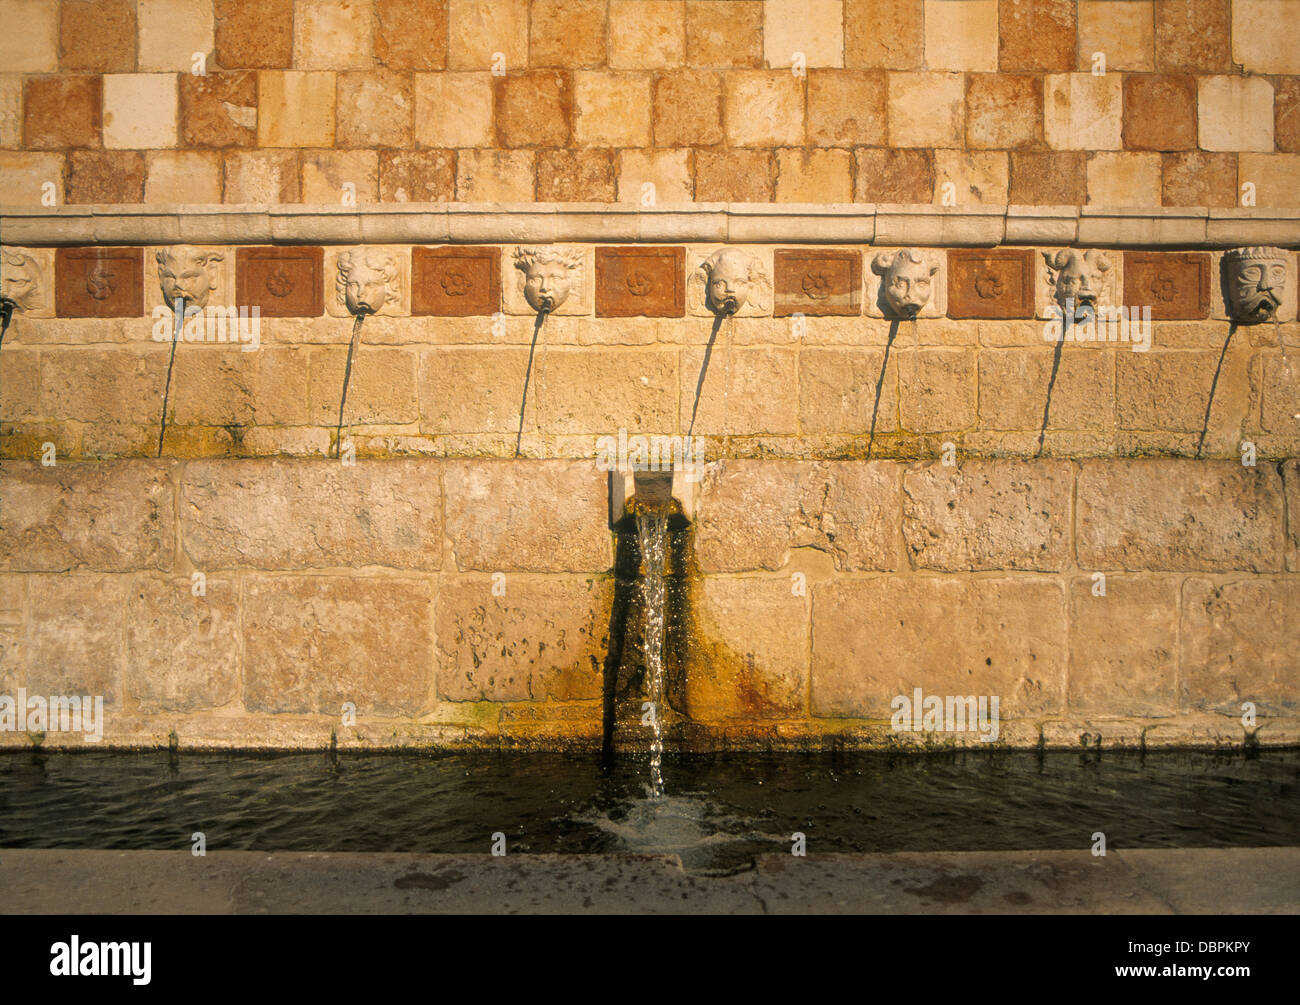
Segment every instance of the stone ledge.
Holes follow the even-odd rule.
[[[5,244],[24,246],[140,244],[453,243],[574,242],[852,243],[897,246],[983,246],[1044,243],[1119,248],[1215,248],[1264,243],[1291,247],[1300,246],[1300,209],[1112,208],[1089,206],[934,206],[930,205],[681,203],[645,208],[629,204],[579,203],[437,204],[379,204],[357,207],[295,205],[99,205],[50,208],[0,207],[0,230]]]

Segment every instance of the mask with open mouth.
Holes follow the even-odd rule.
[[[940,266],[919,249],[904,249],[892,254],[883,251],[876,255],[871,264],[872,271],[882,277],[878,304],[885,316],[907,320],[914,320],[931,299],[934,275]]]
[[[530,307],[539,313],[550,313],[560,308],[568,298],[579,279],[583,252],[577,248],[537,247],[518,247],[515,253],[515,266],[522,274],[522,291]]]
[[[205,308],[211,293],[218,288],[218,263],[223,262],[223,253],[186,246],[172,246],[157,251],[155,256],[161,292],[167,307],[173,307],[177,299],[183,299],[188,308]]]
[[[1108,273],[1113,266],[1109,256],[1103,252],[1093,249],[1082,252],[1076,249],[1065,249],[1054,253],[1042,252],[1048,271],[1047,275],[1048,283],[1053,289],[1053,297],[1063,315],[1075,320],[1082,320],[1093,314],[1105,291]]]
[[[725,248],[715,252],[698,265],[705,278],[705,304],[715,315],[726,316],[736,315],[748,302],[753,285],[764,280],[762,266],[754,257],[737,248]]]
[[[1229,317],[1238,324],[1256,324],[1272,320],[1276,315],[1285,291],[1287,252],[1275,247],[1256,246],[1235,249],[1223,255],[1221,281],[1223,294]]]
[[[337,266],[336,297],[353,316],[377,314],[388,304],[398,302],[400,298],[399,268],[392,254],[380,248],[356,248],[339,253]]]

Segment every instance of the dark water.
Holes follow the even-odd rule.
[[[692,868],[724,869],[742,866],[755,853],[789,850],[793,832],[805,833],[809,853],[1087,848],[1095,831],[1105,832],[1108,848],[1268,846],[1300,844],[1300,751],[1264,751],[1253,754],[977,752],[901,757],[880,754],[788,755],[742,754],[665,758],[666,798],[647,801],[645,759],[628,758],[606,775],[593,758],[541,754],[415,755],[249,755],[140,753],[0,754],[0,847],[187,849],[194,831],[204,832],[209,850],[487,852],[495,832],[505,833],[510,853],[675,852]]]

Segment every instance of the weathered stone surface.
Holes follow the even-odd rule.
[[[1147,0],[1081,0],[1078,7],[1078,70],[1090,70],[1093,64],[1093,53],[1104,53],[1106,71],[1154,71],[1154,28],[1152,3]]]
[[[995,250],[953,249],[948,250],[948,314],[954,318],[992,318],[1007,319],[1033,317],[1034,308],[1033,251],[1004,248]]]
[[[685,312],[685,248],[680,247],[598,247],[595,251],[595,270],[596,274],[595,305],[597,316],[622,317],[683,317]]]
[[[296,0],[294,14],[293,66],[305,70],[362,70],[371,68],[373,57],[373,10],[371,5],[355,3],[341,4],[331,0]]]
[[[1163,153],[1162,158],[1162,204],[1166,206],[1204,206],[1220,208],[1237,206],[1237,155],[1233,154],[1189,151]]]
[[[137,69],[149,72],[192,72],[193,53],[202,53],[206,59],[212,55],[214,40],[214,8],[211,0],[137,0],[138,44]]]
[[[802,53],[806,67],[840,67],[844,65],[844,53],[842,0],[767,0],[764,4],[764,53],[767,67],[791,67],[796,52]]]
[[[258,74],[258,145],[262,147],[332,147],[335,143],[337,74],[332,71],[264,71]]]
[[[685,61],[686,42],[685,31],[685,6],[680,0],[611,0],[609,7],[609,66],[615,69],[654,69],[680,67]]]
[[[1288,36],[1295,14],[1291,4],[1285,0],[1234,0],[1232,7],[1232,60],[1241,64],[1245,72],[1271,74],[1300,72],[1300,57]]]
[[[436,603],[437,675],[439,697],[454,701],[532,701],[592,699],[600,697],[613,591],[612,579],[584,577],[542,578],[523,574],[496,577],[466,576],[442,578]]]
[[[893,147],[959,148],[963,145],[965,129],[965,87],[963,74],[933,72],[929,73],[891,73],[888,79],[889,145]]]
[[[925,33],[924,0],[844,0],[845,66],[873,69],[907,70],[920,68],[924,58]]]
[[[695,548],[703,572],[733,572],[782,568],[790,559],[791,548],[809,548],[830,554],[842,571],[891,570],[898,568],[899,466],[888,462],[819,462],[731,460],[710,467],[702,484]]]
[[[907,149],[857,149],[855,153],[856,170],[854,201],[870,203],[930,203],[934,192],[934,157],[932,151]]]
[[[1029,74],[978,73],[968,76],[966,94],[966,141],[969,148],[1009,149],[1038,145],[1043,137],[1043,84],[1041,78]]]
[[[1150,306],[1153,320],[1199,320],[1208,316],[1211,296],[1210,255],[1202,253],[1160,253],[1126,252],[1124,256],[1124,304]]]
[[[898,355],[893,354],[886,365],[884,351],[845,348],[807,349],[799,353],[799,375],[800,427],[804,433],[845,433],[866,435],[871,428],[874,413],[876,433],[898,429]]]
[[[688,714],[694,719],[714,722],[732,719],[803,718],[808,703],[809,619],[806,598],[785,579],[728,578],[705,576],[694,599],[693,620],[694,645],[691,654],[696,672],[686,671],[686,697]]]
[[[884,72],[815,69],[808,74],[808,105],[807,142],[818,146],[885,145],[885,111],[886,81]]]
[[[1059,583],[1037,579],[988,579],[884,576],[815,586],[812,591],[812,714],[890,719],[892,698],[901,694],[911,701],[915,687],[927,695],[970,694],[999,697],[999,717],[1014,718],[1059,712],[1064,703],[1068,655],[1064,591]]]
[[[438,569],[441,563],[442,539],[438,462],[410,459],[344,465],[336,460],[271,460],[247,461],[198,461],[187,465],[181,485],[181,532],[185,550],[196,569],[213,570],[237,568],[284,569],[378,566],[400,569]]]
[[[690,165],[690,150],[621,150],[617,162],[617,195],[619,203],[639,202],[651,194],[646,185],[653,186],[653,198],[656,203],[677,203],[693,201],[693,186]]]
[[[30,150],[55,149],[67,147],[96,147],[100,145],[100,125],[103,97],[100,77],[95,75],[64,75],[27,78],[23,103],[25,120],[24,147]]]
[[[1283,474],[1286,494],[1286,506],[1288,517],[1287,540],[1288,553],[1287,560],[1287,568],[1292,572],[1300,571],[1300,460],[1291,460],[1281,465]]]
[[[1296,690],[1295,654],[1300,650],[1300,584],[1292,579],[1261,579],[1219,583],[1191,577],[1183,585],[1181,630],[1182,648],[1180,687],[1183,710],[1212,711],[1241,717],[1244,701],[1253,703],[1259,716],[1294,712],[1300,705]]]
[[[161,407],[161,398],[167,360],[163,353],[141,353],[123,349],[75,348],[45,349],[41,355],[41,408],[44,415],[60,419],[103,424],[157,422]]]
[[[109,74],[102,78],[103,114],[103,145],[110,149],[154,149],[175,147],[177,139],[178,88],[176,75],[165,73]]]
[[[1277,151],[1300,153],[1300,76],[1277,77],[1274,105],[1274,136]]]
[[[538,70],[494,79],[498,137],[504,147],[527,147],[531,146],[566,147],[570,145],[570,130],[573,100],[571,75],[565,72]]]
[[[69,152],[68,166],[67,203],[74,204],[139,203],[143,198],[146,168],[144,156],[140,152],[130,151],[73,150]]]
[[[1123,77],[1123,144],[1125,149],[1166,151],[1189,150],[1197,148],[1197,86],[1195,77],[1169,74],[1130,74]]]
[[[97,73],[129,72],[135,69],[137,35],[136,20],[136,4],[130,0],[75,0],[60,4],[59,69]]]
[[[195,596],[193,578],[164,578],[137,576],[131,581],[127,596],[126,637],[126,686],[139,712],[189,712],[228,705],[239,694],[241,653],[239,587],[233,580],[206,577],[202,584],[203,595]]]
[[[1204,427],[1215,371],[1221,371],[1209,419],[1210,431],[1240,429],[1249,409],[1246,348],[1240,344],[1236,352],[1230,350],[1219,366],[1220,351],[1177,351],[1119,354],[1116,365],[1116,404],[1118,425],[1123,429],[1199,432]]]
[[[736,70],[724,75],[724,116],[728,145],[740,147],[757,147],[783,145],[796,146],[804,142],[804,90],[802,80],[789,72],[777,70],[765,71]]]
[[[286,69],[293,64],[293,0],[271,0],[251,6],[242,0],[216,0],[216,55],[218,65],[231,69],[246,67],[264,69]]]
[[[554,351],[545,353],[534,363],[539,422],[543,434],[593,433],[612,436],[625,427],[629,432],[672,434],[676,412],[677,362],[675,352],[613,349],[601,351]]]
[[[1237,77],[1224,75],[1199,77],[1197,106],[1199,147],[1205,150],[1230,152],[1249,151],[1273,152],[1274,147],[1274,89],[1267,79],[1260,77]]]
[[[1116,152],[1099,152],[1087,158],[1087,200],[1090,205],[1115,207],[1132,206],[1162,206],[1162,157],[1160,153]]]
[[[654,83],[653,106],[654,143],[659,146],[709,145],[720,143],[724,137],[722,122],[722,74],[701,70],[685,70],[658,76]]]
[[[1206,461],[1117,459],[1083,461],[1077,481],[1077,550],[1079,565],[1100,570],[1226,570],[1277,571],[1281,566],[1283,549],[1282,486],[1277,470],[1262,465],[1250,469],[1234,461]]]
[[[9,30],[0,37],[0,63],[8,72],[51,73],[59,69],[60,5],[29,0],[4,0],[0,12],[5,24],[22,25],[22,30]]]
[[[496,247],[447,246],[438,248],[412,248],[412,315],[457,316],[492,315],[501,309],[501,278],[500,249]]]
[[[777,152],[777,173],[775,201],[799,203],[846,203],[852,201],[851,159],[849,151],[834,149],[782,149]]]
[[[0,679],[0,693],[16,697],[16,688],[25,688],[29,695],[102,698],[106,719],[120,711],[123,665],[123,611],[126,582],[119,576],[73,575],[69,576],[33,576],[28,578],[29,617],[23,641],[21,662]]]
[[[995,71],[998,67],[998,0],[968,0],[956,4],[942,0],[926,0],[924,8],[926,65],[930,70]]]
[[[775,252],[774,285],[775,294],[774,316],[787,317],[797,313],[812,316],[843,315],[853,316],[861,314],[862,284],[862,255],[858,250],[845,251],[825,249],[779,249]]]
[[[1274,153],[1243,153],[1238,156],[1239,168],[1238,177],[1241,182],[1249,181],[1255,186],[1257,205],[1261,207],[1282,208],[1297,200],[1294,193],[1300,188],[1300,154]]]
[[[227,154],[224,161],[223,174],[223,202],[228,203],[271,204],[300,201],[300,193],[297,153],[291,150],[261,150]]]
[[[509,463],[487,461],[448,462],[444,470],[446,531],[460,571],[604,572],[610,568],[613,558],[611,535],[608,526],[608,476],[590,461],[536,461]]]
[[[979,422],[981,429],[1039,430],[1042,426],[1053,362],[1053,352],[1035,348],[1022,350],[985,350],[979,354]],[[1051,402],[1047,430],[1110,430],[1115,426],[1114,355],[1090,346],[1064,346],[1051,393]]]
[[[687,0],[685,5],[686,59],[688,65],[700,67],[734,67],[757,68],[763,66],[763,34],[764,6],[761,0],[743,0],[722,4],[706,0]]]
[[[704,350],[694,348],[684,351],[681,358],[679,427],[698,436],[722,435],[793,434],[797,431],[798,410],[797,361],[794,351],[766,347],[740,348],[722,354],[715,348],[701,386],[700,377],[704,359]]]
[[[337,85],[337,144],[341,147],[382,147],[403,148],[411,146],[414,99],[410,74],[394,71],[339,73]]]
[[[236,427],[306,423],[308,414],[307,401],[303,388],[308,362],[307,354],[295,348],[262,349],[252,353],[222,346],[178,348],[169,403],[169,427],[197,425]],[[148,404],[153,411],[149,421],[157,423],[162,394],[156,389]],[[160,350],[156,366],[165,371],[166,354]],[[160,376],[157,387],[164,382]]]
[[[615,73],[604,71],[579,71],[574,74],[574,138],[580,144],[597,146],[642,147],[649,146],[652,108],[650,75]]]
[[[1007,205],[1009,189],[1009,166],[1007,153],[1003,151],[977,151],[937,150],[935,154],[935,174],[936,202],[941,202],[946,196],[950,183],[957,205]]]
[[[1054,149],[1071,150],[1079,149],[1092,151],[1121,148],[1123,117],[1123,92],[1121,74],[1098,76],[1089,73],[1049,74],[1045,79],[1044,137],[1048,145]]]
[[[258,306],[262,317],[319,317],[323,312],[323,248],[318,247],[240,247],[236,254],[236,293],[239,305]]]
[[[1082,151],[1041,152],[1037,151],[1011,151],[1010,156],[1010,203],[1018,205],[1082,205],[1087,201],[1086,184],[1086,154]]]
[[[999,0],[999,70],[1060,71],[1073,69],[1075,65],[1076,39],[1075,4],[1070,0]]]
[[[245,580],[244,631],[244,706],[251,712],[340,714],[346,701],[354,704],[358,716],[410,716],[419,714],[428,703],[433,669],[432,588],[427,580],[349,577],[251,575]]]
[[[1259,356],[1260,378],[1260,427],[1274,433],[1295,435],[1300,425],[1297,417],[1300,413],[1300,367],[1290,356],[1270,353]]]
[[[504,70],[513,71],[525,68],[529,63],[529,0],[498,0],[490,5],[474,0],[449,0],[449,27],[448,64],[450,69],[491,69],[499,52]]]
[[[24,124],[22,113],[23,79],[20,74],[0,74],[0,148],[19,148],[23,146],[22,133]],[[13,200],[17,196],[10,194],[9,199]]]
[[[914,567],[951,571],[1020,570],[1059,571],[1069,561],[1069,527],[1073,472],[1067,462],[1053,461],[1020,462],[972,460],[947,468],[937,461],[907,470],[903,478],[903,533]]]
[[[179,87],[181,132],[183,144],[188,147],[239,147],[255,145],[257,138],[257,120],[258,108],[256,75],[250,71],[224,73],[214,72],[204,75],[181,74]]]
[[[354,198],[357,204],[373,203],[378,199],[378,156],[376,150],[310,150],[301,153],[301,202],[327,206],[340,204],[345,197]]]
[[[521,400],[528,364],[527,348],[484,347],[456,348],[448,347],[424,351],[421,355],[419,386],[419,399],[422,431],[433,433],[514,433],[519,429]],[[530,400],[525,415],[524,433],[536,432],[536,403]],[[476,389],[471,397],[463,393],[467,386]]]
[[[1231,69],[1229,9],[1230,0],[1155,0],[1155,68],[1163,72],[1222,72]]]
[[[574,150],[538,150],[536,166],[536,191],[538,202],[614,202],[616,193],[613,151],[604,149]]]
[[[375,58],[380,63],[394,70],[441,70],[446,66],[448,30],[448,0],[390,0],[375,7]]]
[[[532,0],[530,20],[529,65],[535,67],[599,67],[607,62],[607,38],[611,29],[606,20],[606,0]]]
[[[492,76],[487,72],[416,73],[414,89],[416,142],[422,146],[456,148],[493,146],[493,97]]]
[[[752,150],[720,149],[697,151],[695,157],[695,193],[697,201],[706,202],[734,201],[739,202],[771,202],[774,191],[774,176],[772,150]]]
[[[56,572],[77,569],[112,572],[146,569],[169,570],[172,565],[174,536],[172,492],[165,463],[130,461],[107,464],[86,464],[62,462],[48,468],[36,463],[9,461],[5,462],[4,521],[0,531],[0,567],[10,570]]]
[[[900,391],[899,414],[902,428],[918,432],[946,432],[969,428],[976,421],[976,354],[971,350],[938,348],[908,349],[898,353]]]
[[[354,355],[343,419],[344,427],[366,424],[406,424],[419,420],[416,399],[416,355],[408,350],[360,347]],[[347,348],[341,347],[312,350],[309,377],[311,407],[310,420],[313,424],[328,426],[338,422],[339,403],[346,365]]]
[[[1138,577],[1106,575],[1103,595],[1096,594],[1102,584],[1091,577],[1072,579],[1069,584],[1070,626],[1070,665],[1067,698],[1069,710],[1086,715],[1119,716],[1169,716],[1177,712],[1178,634],[1179,583],[1175,578]]]
[[[456,198],[457,154],[443,150],[417,151],[386,151],[379,152],[379,195],[382,202],[450,202]],[[531,194],[531,174],[527,182]]]

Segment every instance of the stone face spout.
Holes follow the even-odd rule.
[[[548,247],[516,247],[514,264],[521,274],[522,292],[529,306],[540,314],[552,313],[564,304],[574,288],[582,262],[581,252],[576,249]]]
[[[1275,247],[1256,246],[1235,249],[1226,253],[1222,260],[1222,290],[1230,319],[1235,323],[1250,325],[1272,320],[1276,317],[1285,292],[1287,252]]]
[[[670,526],[677,529],[695,522],[701,481],[684,468],[678,467],[670,471],[640,471],[631,469],[615,470],[610,474],[610,526],[616,528],[634,517],[635,506],[638,501],[651,506],[664,506],[670,510]]]

